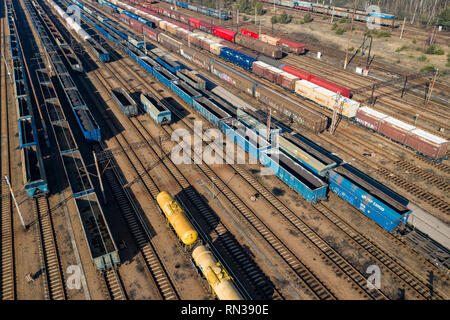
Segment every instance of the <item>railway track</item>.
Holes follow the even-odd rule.
[[[317,204],[313,207],[349,237],[353,242],[372,257],[378,262],[377,266],[382,266],[397,276],[404,284],[408,286],[408,290],[417,292],[416,293],[420,296],[426,299],[433,299],[443,300],[444,298],[439,293],[430,291],[429,285],[409,271],[392,256],[365,236],[343,220],[327,206],[322,203]],[[359,213],[356,209],[355,212]]]
[[[55,233],[47,196],[43,196],[34,200],[33,205],[34,212],[38,226],[38,237],[41,244],[40,247],[44,259],[45,275],[47,282],[46,293],[46,297],[51,300],[66,300],[67,297],[65,289],[63,272],[60,261],[57,246]]]
[[[9,120],[9,103],[8,98],[9,90],[7,70],[5,65],[6,59],[9,55],[6,48],[10,47],[6,39],[8,30],[6,16],[6,1],[2,0],[0,9],[1,15],[1,51],[3,59],[0,64],[1,80],[1,89],[0,93],[1,101],[1,188],[2,195],[1,202],[1,215],[0,219],[1,226],[0,241],[1,251],[0,298],[3,300],[12,300],[16,299],[16,289],[14,247],[13,214],[12,200],[10,194],[9,188],[4,178],[6,176],[11,178],[10,155],[11,146]]]
[[[117,270],[112,269],[110,270],[104,271],[102,275],[104,282],[105,287],[104,290],[110,300],[127,300],[126,294],[123,287],[120,277],[119,272],[118,274]]]

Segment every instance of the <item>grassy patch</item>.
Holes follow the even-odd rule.
[[[433,65],[428,65],[424,67],[421,70],[421,72],[435,71],[436,69],[437,68]]]
[[[423,62],[427,61],[427,57],[424,55],[420,55],[422,56],[419,56],[417,60],[421,62]]]
[[[435,55],[444,55],[445,53],[443,49],[441,48],[435,47],[437,46],[433,44],[426,49],[424,53],[426,54]]]
[[[395,52],[400,52],[405,50],[409,48],[408,47],[407,45],[403,45],[402,47],[396,49]]]

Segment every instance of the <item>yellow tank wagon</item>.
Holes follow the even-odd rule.
[[[168,193],[168,192],[164,191],[158,194],[157,199],[158,204],[164,213],[171,226],[172,226],[180,240],[186,245],[191,245],[196,242],[198,237],[198,233],[189,221],[185,215],[184,211],[175,199]]]
[[[221,264],[214,258],[213,254],[209,251],[207,247],[201,245],[193,249],[192,256],[196,264],[200,269],[210,285],[214,293],[218,298],[220,300],[243,300],[242,296],[239,293],[232,282],[231,278]]]

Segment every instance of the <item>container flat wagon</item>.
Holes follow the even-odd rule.
[[[327,191],[327,184],[319,178],[283,153],[276,150],[269,150],[269,151],[261,153],[260,160],[263,165],[267,167],[285,183],[305,198],[308,203],[313,203],[325,198]]]
[[[149,93],[145,94],[141,93],[140,100],[146,112],[150,114],[150,115],[156,123],[160,125],[169,124],[171,121],[171,111],[158,99],[154,96]]]
[[[340,197],[356,208],[383,228],[390,232],[394,231],[401,223],[406,223],[411,210],[407,208],[408,200],[402,197],[393,191],[348,164],[345,164],[330,171],[329,177],[330,189]]]
[[[128,117],[130,117],[138,114],[138,110],[136,102],[132,99],[130,95],[126,92],[124,88],[113,88],[110,92],[111,95],[116,104],[117,104],[123,113]]]

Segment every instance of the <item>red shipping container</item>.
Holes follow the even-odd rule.
[[[259,38],[259,34],[242,28],[241,29],[240,33],[246,36],[251,37],[255,39],[258,39]]]
[[[293,67],[289,65],[285,65],[280,69],[286,72],[296,76],[300,78],[301,80],[305,80],[309,81],[313,76],[303,71]]]
[[[152,39],[156,41],[158,41],[158,34],[160,33],[159,31],[155,29],[144,25],[143,28],[143,32]]]
[[[236,32],[229,30],[228,29],[216,26],[213,26],[213,34],[216,36],[232,42],[234,41],[234,39]]]
[[[139,32],[142,32],[142,28],[144,25],[143,23],[132,18],[130,20],[130,25],[131,27]]]
[[[308,81],[329,90],[337,93],[338,91],[343,96],[350,98],[350,90],[342,87],[338,85],[325,80],[315,76],[312,76]]]
[[[280,39],[279,42],[279,46],[284,47],[282,46],[287,47],[293,51],[298,54],[303,53],[304,53],[305,49],[305,45],[302,43],[297,42],[292,40],[284,39]]]
[[[194,18],[190,17],[192,18],[189,18],[189,25],[194,28],[199,29],[202,22],[201,20]]]

